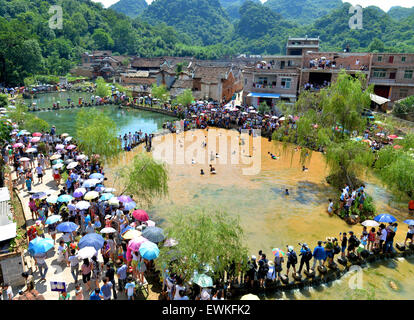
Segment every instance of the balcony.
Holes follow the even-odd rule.
[[[392,79],[376,78],[371,78],[370,81],[370,83],[379,84],[394,84],[396,83],[396,79]]]

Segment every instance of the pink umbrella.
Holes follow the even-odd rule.
[[[14,148],[19,148],[24,146],[25,145],[21,143],[17,143],[12,146]]]
[[[30,142],[36,143],[40,141],[40,137],[35,137],[31,138]]]
[[[134,210],[133,213],[133,217],[137,220],[142,222],[150,220],[149,219],[149,217],[145,210]]]
[[[31,135],[34,137],[41,137],[42,135],[42,133],[38,132],[36,132]]]
[[[154,227],[155,226],[155,222],[151,220],[148,220],[144,223],[146,223],[148,227]]]
[[[139,237],[138,237],[129,241],[127,248],[131,249],[133,251],[138,251],[141,244],[149,240],[141,236]]]
[[[63,150],[64,149],[64,145],[62,144],[58,144],[58,146],[57,144],[55,148],[58,150]]]
[[[389,135],[388,138],[391,139],[395,139],[399,137],[396,135]]]
[[[403,148],[403,147],[399,145],[395,145],[394,148],[395,149],[399,149]]]
[[[72,145],[68,145],[66,148],[66,149],[71,150],[76,148],[76,145],[70,144]]]

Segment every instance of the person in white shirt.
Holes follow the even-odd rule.
[[[186,289],[185,288],[183,285],[183,282],[181,278],[177,278],[177,283],[175,287],[174,298],[174,300],[180,300],[178,299],[180,296],[179,292],[183,290],[185,292]]]
[[[12,287],[7,283],[6,284],[5,282],[4,287],[3,287],[6,292],[6,300],[12,300],[13,296],[13,294]]]
[[[332,214],[333,210],[334,203],[333,203],[332,199],[329,199],[329,205],[327,210],[329,214]]]

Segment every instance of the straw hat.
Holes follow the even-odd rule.
[[[274,267],[274,262],[272,261],[268,261],[268,265],[271,267]]]

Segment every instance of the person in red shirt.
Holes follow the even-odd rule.
[[[409,213],[412,214],[414,213],[414,201],[413,199],[409,201],[408,205]]]
[[[33,224],[33,226],[29,227],[27,233],[29,241],[29,242],[36,238],[37,237],[37,233],[36,228]]]

